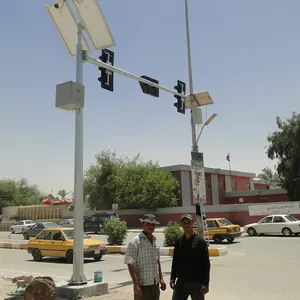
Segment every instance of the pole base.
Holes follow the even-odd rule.
[[[79,277],[79,279],[74,277],[76,276],[73,274],[69,282],[69,285],[75,286],[76,285],[83,285],[87,284],[87,279],[85,275],[83,274],[82,273]]]

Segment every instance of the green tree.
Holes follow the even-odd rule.
[[[128,161],[119,167],[116,177],[116,203],[118,203],[120,208],[140,208],[155,209],[161,207],[169,207],[176,206],[178,197],[178,189],[179,185],[177,180],[172,175],[169,171],[163,170],[156,164],[151,163],[153,162],[142,162],[137,155],[132,161]]]
[[[267,167],[266,167],[262,169],[261,172],[257,177],[264,181],[266,183],[271,187],[280,187],[281,185],[280,177],[279,177],[277,172],[272,170],[271,168]]]
[[[22,179],[18,181],[13,180],[9,179],[0,180],[0,206],[14,206],[27,205],[40,204],[41,200],[43,199],[44,195],[39,189],[36,185],[29,185],[26,179]]]
[[[70,193],[68,192],[64,189],[62,189],[58,191],[57,193],[62,199],[66,199],[64,198]]]
[[[84,190],[85,196],[88,200],[88,205],[90,209],[111,209],[114,202],[116,188],[115,185],[115,177],[117,169],[119,164],[122,163],[122,159],[116,158],[116,153],[108,150],[105,150],[95,156],[96,160],[96,163],[88,168],[85,173],[84,184]]]
[[[170,172],[160,169],[158,165],[151,162],[143,162],[138,155],[131,160],[126,157],[117,158],[115,152],[105,151],[96,156],[96,164],[89,167],[85,174],[85,196],[88,197],[90,209],[111,209],[113,203],[119,204],[119,208],[141,208],[154,209],[159,207],[176,206],[177,200],[179,196],[179,182],[174,178]]]
[[[267,139],[269,143],[267,154],[270,159],[278,159],[277,172],[279,176],[282,183],[282,187],[286,189],[290,200],[299,200],[300,196],[300,115],[294,112],[293,111],[292,118],[283,120],[279,116],[276,119],[278,130],[269,135]]]

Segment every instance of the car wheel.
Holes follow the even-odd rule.
[[[11,228],[11,233],[14,234],[15,233],[14,229]]]
[[[257,235],[257,233],[255,229],[251,227],[249,228],[248,228],[247,232],[249,236],[253,236]]]
[[[217,243],[222,243],[223,239],[219,236],[218,235],[214,235],[213,238],[214,242]]]
[[[28,233],[24,232],[26,233],[23,233],[23,235],[24,239],[29,240],[29,236]]]
[[[38,249],[34,249],[32,253],[32,254],[34,261],[40,261],[42,260],[42,256],[40,250]]]
[[[235,238],[227,238],[227,240],[229,243],[233,243],[234,239]]]
[[[287,237],[287,236],[291,236],[292,235],[292,231],[288,228],[284,228],[282,231],[282,234]]]
[[[100,261],[102,257],[102,255],[98,255],[100,256],[95,256],[93,257],[95,261]]]
[[[22,229],[22,234],[24,234],[25,230],[25,228]]]
[[[69,250],[66,255],[66,262],[70,264],[73,263],[73,250]]]

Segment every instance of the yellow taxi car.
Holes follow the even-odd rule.
[[[226,239],[229,243],[233,242],[235,238],[242,236],[242,232],[239,225],[235,225],[233,224],[228,220],[224,218],[208,218],[206,219],[207,223],[210,240],[214,240],[214,242],[219,243]],[[194,226],[194,230],[197,234],[197,223],[195,223]]]
[[[37,236],[29,241],[27,249],[28,253],[32,255],[35,261],[41,261],[43,257],[65,258],[68,264],[73,262],[73,251],[74,243],[73,239],[74,229],[72,228],[46,228],[40,232]],[[84,258],[93,258],[98,262],[107,251],[106,247],[104,242],[95,239],[91,239],[85,232],[84,235]]]

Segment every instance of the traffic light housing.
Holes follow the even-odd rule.
[[[174,95],[174,96],[177,100],[177,102],[173,105],[177,108],[177,112],[184,114],[185,114],[185,105],[184,98],[179,96],[180,95]],[[186,84],[183,82],[178,80],[177,82],[177,86],[174,87],[175,90],[179,93],[185,95],[186,91]]]
[[[114,73],[111,71],[101,67],[98,67],[98,68],[101,73],[101,77],[97,78],[99,79],[97,80],[101,82],[101,87],[107,90],[112,91],[114,90]],[[102,54],[99,58],[101,61],[107,64],[114,65],[114,52],[110,50],[106,49],[104,49],[102,50]]]

